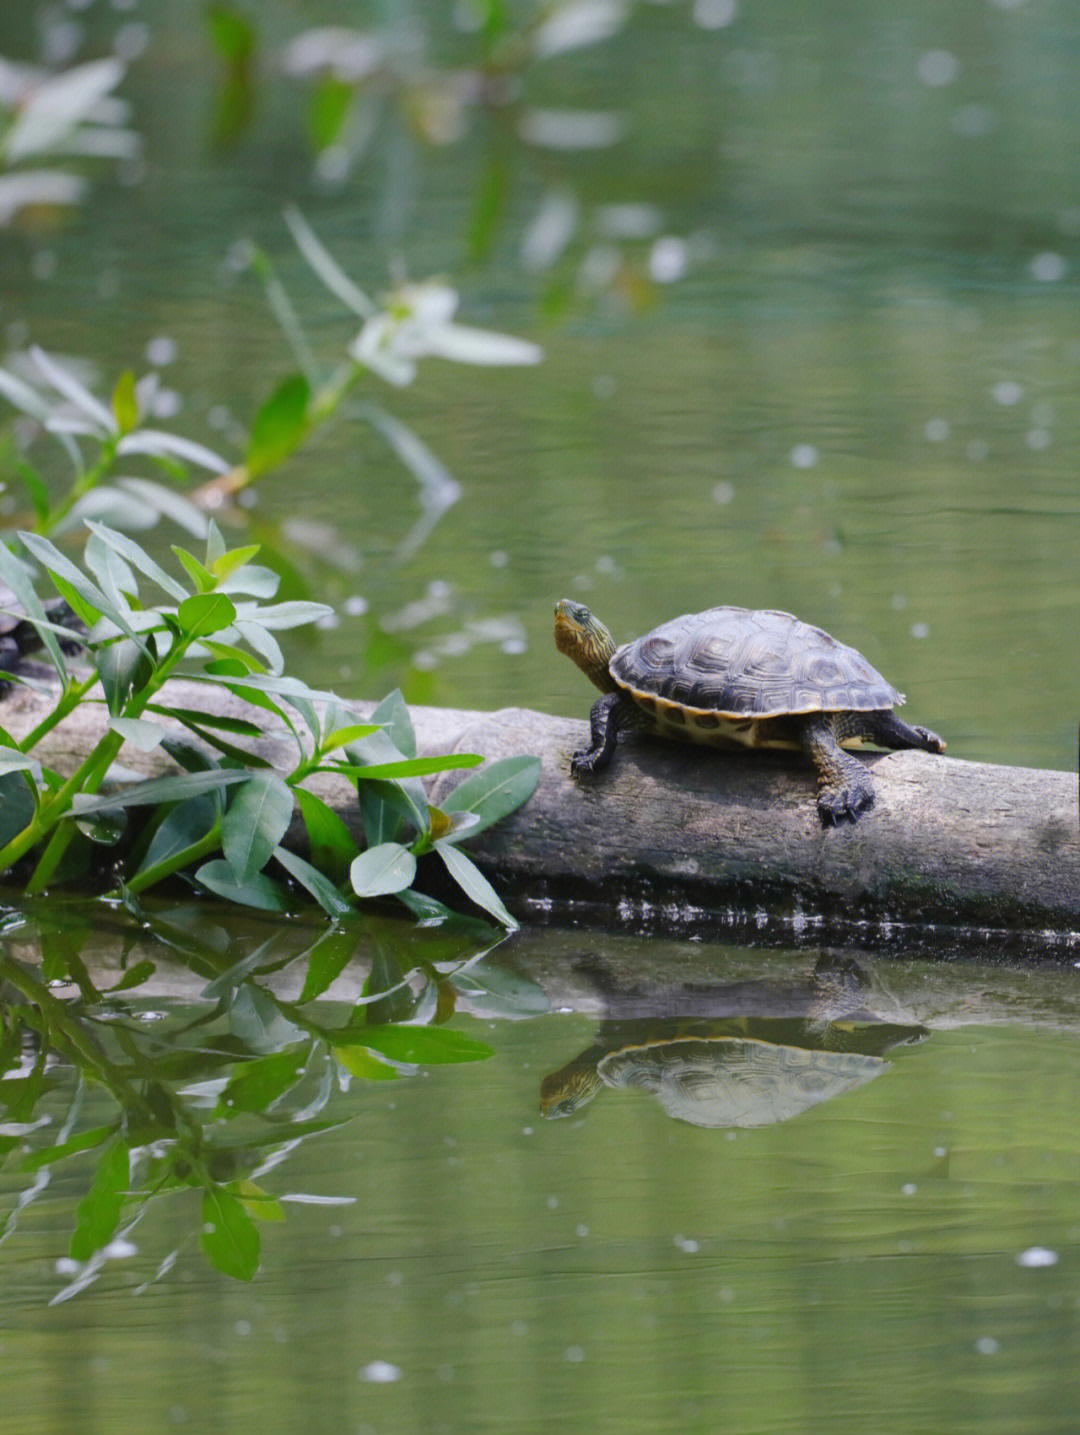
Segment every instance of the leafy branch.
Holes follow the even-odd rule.
[[[288,910],[293,899],[281,880],[266,871],[271,862],[336,920],[349,916],[357,899],[398,894],[415,912],[431,899],[411,900],[418,858],[435,851],[450,875],[474,903],[509,929],[517,926],[488,882],[456,844],[525,802],[538,781],[539,761],[528,757],[497,762],[454,791],[449,812],[430,806],[420,778],[436,772],[478,766],[484,759],[474,754],[419,757],[405,702],[395,693],[366,722],[338,698],[285,674],[275,631],[313,622],[331,611],[324,604],[274,601],[277,575],[255,564],[257,545],[228,550],[213,522],[202,558],[175,546],[179,575],[167,572],[130,537],[91,520],[83,569],[40,534],[20,533],[21,544],[52,581],[71,619],[65,627],[40,600],[19,557],[0,543],[0,575],[21,604],[60,680],[60,693],[52,712],[19,743],[0,730],[0,796],[17,799],[0,803],[0,872],[31,857],[28,893],[41,891],[56,878],[75,834],[114,848],[125,836],[131,809],[152,809],[131,846],[117,893],[129,901],[175,873],[191,868],[195,884],[219,896],[265,910]],[[44,767],[33,749],[77,704],[98,701],[107,708],[107,730],[67,778]],[[125,741],[146,752],[161,747],[185,771],[143,782],[111,784],[107,795],[100,792]],[[305,784],[317,774],[336,776],[358,790],[369,849],[362,853],[344,820]],[[279,774],[264,757],[238,744],[264,735],[259,724],[229,708],[266,714],[296,750],[291,768]],[[168,696],[168,679],[179,673],[217,689],[220,699],[206,711],[180,706]],[[82,624],[91,673],[70,672],[60,639],[79,640],[74,621]],[[285,840],[297,811],[307,831],[312,861],[291,850]]]

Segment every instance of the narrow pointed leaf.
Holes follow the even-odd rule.
[[[127,369],[120,377],[113,392],[112,399],[112,408],[114,417],[120,432],[126,434],[136,427],[139,417],[139,412],[134,373]]]
[[[172,550],[195,584],[197,593],[208,593],[214,588],[216,579],[198,559],[177,545],[173,545]]]
[[[121,717],[111,717],[109,724],[110,728],[119,733],[128,742],[141,751],[148,752],[156,748],[167,734],[168,730],[155,723],[141,719],[129,719]]]
[[[274,855],[280,864],[315,900],[329,916],[339,919],[352,915],[355,909],[338,891],[333,882],[301,857],[280,846],[275,849]]]
[[[178,803],[161,822],[156,830],[138,870],[140,874],[153,869],[202,843],[218,821],[220,810],[220,800],[215,793],[202,793]]]
[[[216,895],[224,899],[261,910],[285,912],[289,910],[288,896],[281,886],[261,872],[239,884],[235,879],[230,864],[223,860],[215,860],[200,867],[194,875],[196,880]]]
[[[92,519],[86,519],[86,527],[120,555],[134,568],[142,573],[178,602],[182,602],[188,595],[187,590],[147,555],[137,543],[126,535]]]
[[[282,1051],[247,1062],[240,1066],[221,1094],[220,1105],[222,1109],[261,1113],[295,1085],[307,1058],[307,1051],[301,1048]]]
[[[356,936],[339,929],[328,931],[312,948],[307,957],[307,972],[299,1000],[301,1005],[322,995],[345,969],[357,949]]]
[[[85,1261],[109,1242],[119,1223],[129,1179],[130,1155],[127,1144],[118,1138],[103,1154],[88,1193],[79,1204],[76,1214],[76,1225],[70,1245],[70,1255],[74,1260]]]
[[[215,769],[150,780],[119,789],[107,796],[95,797],[78,795],[73,799],[72,810],[77,816],[118,806],[154,805],[161,802],[177,801],[239,782],[251,781],[249,772],[230,769]]]
[[[491,1047],[460,1032],[438,1027],[400,1024],[368,1027],[362,1030],[362,1045],[394,1061],[412,1064],[436,1064],[482,1060],[494,1055]]]
[[[542,766],[540,758],[522,755],[499,760],[464,779],[441,803],[446,812],[468,811],[476,815],[479,821],[466,835],[472,837],[515,810],[531,797],[538,783]]]
[[[313,861],[320,871],[336,878],[343,875],[346,867],[358,853],[358,845],[341,817],[321,799],[301,787],[295,787],[293,791],[308,833]]]
[[[256,415],[246,461],[249,473],[253,477],[277,465],[294,452],[304,439],[310,423],[308,412],[311,396],[310,384],[300,373],[286,378]]]
[[[112,414],[75,376],[38,346],[34,345],[30,350],[32,359],[45,378],[79,410],[104,434],[116,433],[116,422]],[[6,140],[10,147],[11,137],[10,132]]]
[[[222,822],[222,849],[237,883],[245,883],[262,869],[288,829],[294,806],[292,791],[275,773],[266,772],[255,775],[234,794]]]
[[[35,591],[25,566],[15,557],[4,543],[0,542],[0,577],[13,592],[28,617],[41,623],[46,621],[45,611]],[[56,637],[47,627],[38,627],[43,646],[62,680],[66,678],[66,665]]]
[[[202,1249],[215,1269],[236,1279],[250,1281],[258,1271],[260,1256],[260,1237],[256,1226],[237,1197],[223,1188],[215,1187],[205,1192],[202,1205]]]
[[[450,842],[436,842],[435,848],[453,878],[472,901],[495,918],[509,930],[516,930],[519,924],[508,912],[489,882],[471,860]]]

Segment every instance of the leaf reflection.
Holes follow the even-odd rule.
[[[342,1098],[351,1081],[407,1078],[423,1065],[477,1061],[492,1055],[491,1047],[443,1024],[453,1015],[460,991],[535,1011],[538,992],[527,981],[517,995],[484,961],[502,935],[481,923],[449,922],[430,932],[418,962],[414,928],[408,948],[391,927],[372,947],[370,928],[358,923],[322,934],[297,955],[294,935],[281,930],[239,957],[229,934],[214,926],[203,905],[172,909],[152,919],[152,933],[126,933],[124,971],[102,983],[79,954],[89,933],[77,918],[21,923],[13,913],[3,930],[21,943],[18,957],[0,945],[0,1158],[20,1190],[13,1210],[0,1215],[0,1241],[13,1232],[20,1212],[47,1189],[53,1169],[66,1159],[90,1152],[94,1171],[75,1212],[68,1256],[57,1265],[71,1280],[54,1299],[67,1299],[89,1285],[110,1258],[135,1252],[128,1235],[152,1202],[177,1193],[199,1193],[196,1206],[180,1197],[180,1248],[198,1239],[206,1258],[217,1271],[241,1281],[254,1278],[261,1260],[260,1223],[285,1219],[283,1206],[261,1180],[302,1142],[351,1118]],[[128,959],[147,934],[204,984],[198,1002],[167,1001],[163,1010],[150,1009],[145,984],[156,975],[154,961]],[[361,993],[346,1003],[325,1001],[325,992],[357,958],[371,964]],[[177,1250],[162,1261],[154,1280],[171,1270]],[[291,1194],[289,1199],[320,1203],[337,1198]]]

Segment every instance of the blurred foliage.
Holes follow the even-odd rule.
[[[168,1273],[181,1248],[198,1237],[207,1260],[225,1275],[250,1281],[262,1259],[259,1224],[285,1220],[285,1208],[262,1181],[297,1145],[350,1118],[357,1106],[345,1096],[352,1082],[398,1080],[432,1064],[477,1061],[492,1055],[488,1046],[447,1026],[460,994],[488,996],[488,1010],[535,1012],[541,996],[531,982],[508,979],[486,962],[496,933],[462,921],[430,936],[421,960],[386,927],[372,945],[370,934],[340,928],[325,932],[301,950],[283,930],[238,955],[233,939],[195,907],[166,909],[130,931],[118,980],[100,988],[80,954],[89,934],[85,909],[6,911],[0,964],[0,1159],[16,1177],[16,1203],[0,1220],[1,1241],[44,1193],[59,1162],[90,1157],[92,1176],[75,1211],[62,1300],[87,1287],[112,1257],[131,1253],[130,1236],[149,1203],[176,1196],[178,1243],[158,1264],[155,1280]],[[154,979],[156,964],[138,949],[167,949],[173,968],[205,982],[199,1003],[151,1007],[139,990]],[[371,964],[361,995],[344,1006],[326,1003],[324,995],[360,951]],[[29,944],[40,952],[40,964],[18,956]],[[277,994],[283,986],[300,993],[290,1000]]]

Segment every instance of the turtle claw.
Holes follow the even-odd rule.
[[[831,786],[822,788],[818,797],[818,810],[823,826],[835,826],[846,820],[853,822],[858,821],[859,815],[874,805],[874,792],[869,786],[852,786],[847,787]]]
[[[921,741],[921,746],[927,751],[934,753],[941,753],[945,751],[947,745],[944,739],[932,731],[920,726],[914,726],[912,730],[917,734]]]
[[[590,776],[594,771],[596,764],[595,754],[590,749],[582,749],[572,755],[570,766],[571,774],[575,777]]]

